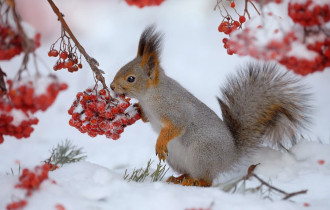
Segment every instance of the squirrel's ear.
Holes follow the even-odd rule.
[[[159,61],[160,47],[162,39],[162,35],[159,33],[155,32],[155,28],[154,26],[150,26],[145,29],[141,35],[138,49],[137,56],[142,58],[140,65],[146,72],[147,73],[149,77],[151,77],[155,76],[156,72],[154,71],[157,71],[159,66]]]
[[[159,63],[157,54],[153,53],[148,55],[145,54],[143,55],[142,60],[140,64],[141,66],[145,71],[149,78],[154,79],[155,75],[158,71]]]

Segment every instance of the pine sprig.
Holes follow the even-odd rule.
[[[51,150],[51,156],[44,162],[51,164],[55,167],[59,165],[62,166],[65,164],[78,162],[85,159],[87,157],[82,150],[82,148],[77,148],[77,146],[72,144],[69,140],[65,140],[65,142],[63,142],[59,143],[56,147]]]
[[[153,162],[151,159],[148,162],[146,167],[144,168],[136,169],[135,168],[131,174],[129,174],[127,169],[126,168],[124,176],[123,178],[129,182],[131,181],[140,182],[144,182],[145,180],[148,176],[151,178],[151,182],[161,181],[169,169],[170,168],[166,168],[166,165],[162,165],[162,164],[160,161],[157,165],[157,166],[156,170],[152,173],[150,175],[150,169]]]

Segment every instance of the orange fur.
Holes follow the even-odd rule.
[[[177,184],[181,184],[183,180],[189,177],[189,175],[185,174],[182,175],[178,177],[170,176],[166,181],[166,182],[171,183]]]
[[[172,122],[170,120],[164,119],[162,122],[163,126],[158,137],[156,144],[156,153],[158,156],[160,160],[165,160],[168,153],[167,146],[168,142],[177,137],[182,133],[182,129],[179,128],[174,126]]]
[[[208,187],[212,185],[212,182],[201,179],[194,179],[187,174],[183,174],[182,176],[176,177],[172,176],[168,178],[166,182],[177,184],[180,184],[184,186],[193,186]]]
[[[257,120],[257,124],[264,124],[262,125],[269,123],[273,120],[276,119],[276,115],[280,113],[285,115],[289,120],[293,120],[293,118],[289,111],[282,106],[284,105],[277,103],[275,103],[268,107],[269,108],[265,110],[261,117]]]
[[[187,177],[189,178],[184,179],[181,184],[184,186],[193,186],[206,187],[210,187],[212,184],[212,182],[201,179],[194,179],[191,177]]]

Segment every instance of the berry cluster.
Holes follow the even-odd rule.
[[[127,4],[131,6],[134,5],[140,8],[142,8],[146,6],[158,6],[166,0],[125,0]]]
[[[98,135],[104,135],[108,138],[115,140],[119,139],[120,135],[124,130],[124,126],[125,127],[134,123],[141,118],[136,108],[130,107],[129,98],[124,98],[126,96],[112,97],[109,92],[104,89],[95,90],[96,89],[88,89],[83,92],[79,92],[76,96],[76,99],[71,107],[68,112],[72,117],[69,122],[70,125],[76,128],[83,133],[88,133],[89,136],[94,137]]]
[[[27,201],[23,199],[23,200],[16,201],[11,203],[6,206],[6,209],[9,210],[17,210],[22,209],[27,205]]]
[[[236,54],[243,56],[249,55],[257,59],[266,60],[275,60],[298,74],[305,75],[316,71],[320,71],[330,66],[330,37],[324,33],[315,28],[305,28],[298,24],[292,26],[286,23],[283,18],[276,16],[269,12],[262,17],[255,18],[248,22],[247,27],[242,30],[237,30],[230,34],[230,38],[223,38],[224,47],[229,55]]]
[[[0,23],[0,60],[9,60],[15,56],[20,54],[23,50],[22,40],[19,34],[13,30],[10,26],[6,25],[1,25]],[[34,48],[33,50],[40,46],[40,33],[36,34],[33,41],[34,43]]]
[[[30,197],[34,191],[38,190],[42,182],[48,179],[48,175],[49,171],[53,170],[54,166],[53,165],[46,162],[46,163],[42,164],[44,165],[36,166],[33,171],[26,168],[22,169],[22,173],[19,178],[19,183],[15,185],[15,188],[18,188],[26,190],[26,197]],[[26,199],[21,199],[23,200],[16,201],[9,204],[6,207],[7,210],[16,210],[24,208],[27,204],[27,203]],[[65,209],[62,204],[57,204],[59,205],[55,205],[56,209],[61,210]],[[53,184],[56,181],[52,181]]]
[[[31,126],[38,124],[38,119],[27,113],[17,109],[12,108],[11,105],[1,103],[0,108],[0,143],[3,143],[4,140],[3,135],[6,135],[13,136],[18,139],[24,138],[28,138],[33,131],[35,129]]]
[[[34,113],[40,110],[45,111],[55,100],[59,92],[67,88],[67,85],[58,81],[56,77],[53,76],[43,77],[38,76],[34,78],[24,78],[14,83],[11,79],[7,81],[8,87],[8,92],[5,94],[0,91],[0,144],[4,141],[3,135],[13,136],[18,139],[24,138],[28,138],[34,130],[32,126],[38,124],[38,119],[32,115]]]
[[[81,59],[79,63],[79,60],[77,54],[72,52],[63,50],[59,52],[55,49],[51,49],[48,53],[48,56],[51,57],[59,57],[57,62],[56,63],[53,68],[53,70],[58,71],[56,70],[66,69],[70,72],[75,72],[82,68]]]
[[[51,45],[50,50],[48,53],[49,58],[50,57],[58,57],[58,59],[56,63],[53,68],[54,72],[62,69],[66,69],[70,72],[72,73],[77,71],[82,68],[81,60],[81,56],[78,56],[77,50],[78,50],[77,46],[76,46],[70,42],[72,42],[70,37],[65,30],[64,31],[63,29],[60,37],[56,42]],[[59,50],[55,49],[55,45],[59,42]]]
[[[294,22],[306,27],[317,25],[320,25],[330,20],[330,2],[326,3],[325,0],[322,5],[318,5],[317,3],[312,0],[300,1],[295,0],[293,1],[289,1],[288,8],[288,13]]]
[[[31,196],[33,191],[37,190],[42,182],[47,179],[48,179],[48,173],[51,169],[51,166],[47,163],[46,163],[41,166],[37,166],[32,170],[26,169],[28,168],[23,169],[22,174],[19,178],[19,183],[16,185],[14,186],[17,188],[21,188],[27,190],[27,195],[30,196]]]
[[[9,60],[13,57],[20,54],[23,50],[22,43],[20,36],[15,32],[13,30],[10,26],[4,26],[0,25],[0,60]]]
[[[224,21],[219,25],[218,30],[220,32],[222,32],[226,34],[227,35],[241,27],[241,23],[237,21],[232,20],[232,19],[229,18],[225,21]]]
[[[10,79],[7,82],[9,86],[8,94],[15,108],[20,109],[26,112],[27,111],[34,113],[39,110],[44,111],[50,106],[52,105],[56,98],[59,92],[67,89],[67,83],[60,83],[57,78],[51,75],[47,77],[42,77],[38,76],[35,78],[26,78],[14,84]]]

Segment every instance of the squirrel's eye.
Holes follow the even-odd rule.
[[[135,77],[131,76],[130,75],[127,79],[127,81],[131,83],[135,81]]]

